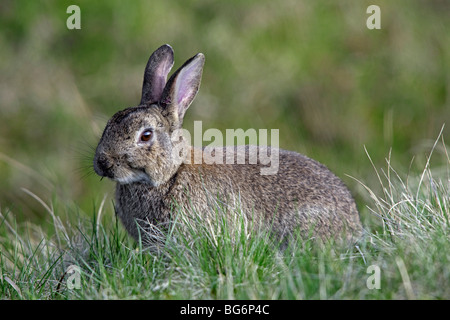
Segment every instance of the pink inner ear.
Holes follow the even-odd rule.
[[[169,45],[163,45],[154,52],[149,59],[145,70],[142,91],[141,104],[152,102],[155,102],[160,100],[166,84],[167,76],[171,69],[173,65],[173,51]]]
[[[171,63],[168,61],[166,61],[160,65],[155,72],[155,78],[153,81],[153,92],[158,95],[160,97],[164,89],[167,79],[167,75],[170,71],[171,67]]]
[[[177,78],[176,83],[176,101],[179,106],[183,108],[187,108],[191,102],[195,95],[198,89],[198,79],[201,73],[202,63],[201,58],[196,60],[192,61],[192,63],[183,68]]]

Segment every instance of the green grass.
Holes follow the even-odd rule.
[[[78,1],[82,17],[82,30],[66,29],[66,9],[72,2],[49,0],[43,1],[3,0],[0,9],[0,297],[10,299],[135,298],[336,298],[341,299],[450,298],[448,262],[449,164],[444,143],[433,144],[445,119],[450,119],[449,79],[450,54],[448,2],[437,0],[377,0],[381,10],[381,30],[368,30],[365,26],[369,1],[336,0],[294,1],[253,0],[239,1],[134,1],[132,5],[120,0]],[[265,236],[246,238],[244,229],[238,237],[219,227],[220,237],[210,238],[211,228],[173,230],[167,246],[152,255],[130,239],[115,218],[112,204],[113,184],[95,176],[91,167],[94,150],[107,119],[119,110],[139,102],[144,67],[151,52],[165,42],[175,49],[175,69],[195,53],[204,52],[206,61],[200,92],[185,116],[184,127],[192,132],[194,121],[203,120],[203,129],[280,129],[280,147],[302,153],[321,162],[342,178],[354,194],[368,233],[355,247],[340,247],[330,244],[320,248],[307,241],[280,254]],[[65,274],[69,265],[80,266],[82,289],[69,290],[66,285],[70,274]],[[368,266],[380,266],[381,290],[367,289]],[[444,130],[440,138],[448,140],[450,130]],[[423,156],[433,149],[433,158]],[[364,145],[371,159],[367,161]]]
[[[410,172],[404,179],[392,168],[388,157],[386,170],[376,170],[382,190],[378,195],[367,187],[367,195],[372,199],[366,213],[372,218],[366,220],[366,235],[352,246],[328,242],[321,244],[311,240],[294,242],[282,252],[265,232],[252,232],[251,223],[242,218],[238,206],[234,208],[236,219],[217,219],[217,224],[206,224],[197,213],[176,210],[177,221],[169,231],[165,243],[146,247],[129,239],[123,228],[113,215],[113,207],[104,201],[89,215],[79,212],[77,206],[52,200],[49,205],[29,191],[24,190],[43,206],[49,215],[50,223],[41,226],[29,224],[16,224],[12,212],[2,211],[0,223],[0,264],[1,268],[0,295],[7,299],[450,299],[450,230],[449,212],[450,204],[449,165],[446,170],[434,172],[429,161],[421,172]],[[80,268],[80,288],[69,289],[67,284],[70,274],[66,273],[70,264]],[[380,289],[370,289],[366,283],[373,273],[368,270],[371,265],[380,269]],[[438,140],[429,156],[439,148],[445,160],[450,163],[444,142]],[[216,206],[212,213],[222,217],[222,207]]]

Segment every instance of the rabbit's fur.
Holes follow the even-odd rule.
[[[168,74],[173,65],[173,51],[169,45],[163,45],[152,54],[146,67],[140,105],[120,111],[109,120],[98,145],[94,160],[94,170],[99,175],[117,181],[116,194],[116,211],[127,230],[136,240],[146,234],[150,239],[154,230],[171,224],[174,220],[175,205],[204,215],[205,219],[215,219],[209,197],[216,197],[224,201],[238,201],[242,212],[258,226],[268,229],[275,235],[282,238],[299,230],[301,235],[325,238],[333,237],[349,239],[360,233],[362,229],[357,208],[351,194],[342,181],[321,164],[307,157],[291,151],[270,149],[279,152],[278,173],[261,175],[262,163],[248,164],[249,153],[258,152],[255,146],[242,146],[231,149],[223,148],[224,157],[233,150],[235,158],[238,153],[246,153],[246,164],[196,164],[193,154],[198,151],[182,140],[171,138],[182,125],[184,115],[199,89],[205,57],[200,53],[190,59],[172,75],[166,84]],[[182,145],[183,158],[177,150]],[[231,211],[227,214],[237,214]]]

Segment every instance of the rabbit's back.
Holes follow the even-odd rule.
[[[137,239],[138,235],[135,221],[160,225],[168,225],[172,219],[174,203],[186,210],[195,210],[209,219],[214,219],[212,207],[215,200],[231,204],[238,204],[242,212],[256,223],[282,237],[297,230],[306,236],[311,234],[325,238],[343,235],[349,239],[361,231],[359,216],[354,200],[344,183],[323,165],[316,161],[297,153],[280,149],[268,149],[272,152],[277,151],[277,171],[272,174],[261,175],[262,170],[268,166],[257,159],[256,163],[250,163],[249,155],[256,150],[253,146],[234,147],[234,163],[226,164],[225,157],[230,154],[230,149],[223,148],[223,164],[194,164],[194,148],[191,153],[191,163],[181,165],[176,174],[166,183],[155,188],[142,183],[136,183],[117,186],[117,202],[118,214],[128,231]],[[245,152],[245,163],[241,164],[237,162],[237,155]],[[227,214],[236,214],[236,211],[231,211]]]
[[[180,208],[188,214],[192,209],[206,220],[217,219],[217,205],[225,209],[224,213],[227,217],[243,212],[253,225],[268,229],[278,236],[283,237],[300,230],[302,234],[324,237],[350,237],[361,230],[358,212],[354,200],[342,181],[321,164],[298,153],[271,148],[265,150],[250,146],[223,148],[188,149],[188,141],[179,137],[185,115],[199,89],[206,56],[200,53],[189,59],[168,78],[169,73],[174,63],[172,47],[164,45],[151,54],[145,69],[141,100],[138,106],[119,111],[108,122],[97,147],[94,159],[94,171],[102,177],[107,177],[117,182],[116,195],[117,213],[126,228],[135,239],[139,239],[139,224],[146,232],[145,237],[155,235],[155,226],[162,230],[175,221],[176,208]],[[200,162],[196,156],[200,155]]]

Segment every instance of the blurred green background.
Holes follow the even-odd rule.
[[[33,1],[1,0],[0,12],[0,207],[3,212],[10,210],[22,219],[38,220],[46,216],[45,209],[22,189],[27,189],[44,200],[72,204],[79,210],[91,213],[107,193],[112,202],[114,185],[94,175],[91,163],[96,144],[108,118],[119,110],[139,103],[144,68],[151,52],[164,43],[170,43],[175,51],[175,69],[198,51],[207,55],[200,93],[185,117],[185,128],[193,130],[193,120],[203,120],[203,128],[280,129],[280,147],[303,153],[325,164],[346,182],[357,199],[359,207],[364,210],[367,197],[362,187],[347,175],[353,176],[374,189],[378,184],[372,166],[364,151],[365,145],[376,166],[382,166],[392,147],[392,162],[400,172],[409,172],[411,159],[415,157],[413,166],[424,164],[426,155],[450,115],[450,1],[424,0],[392,1],[325,1],[275,0],[189,1]],[[368,30],[366,8],[373,3],[381,7],[381,30]],[[81,30],[68,30],[66,9],[73,3],[81,8]],[[445,128],[444,135],[448,140],[450,128]]]

